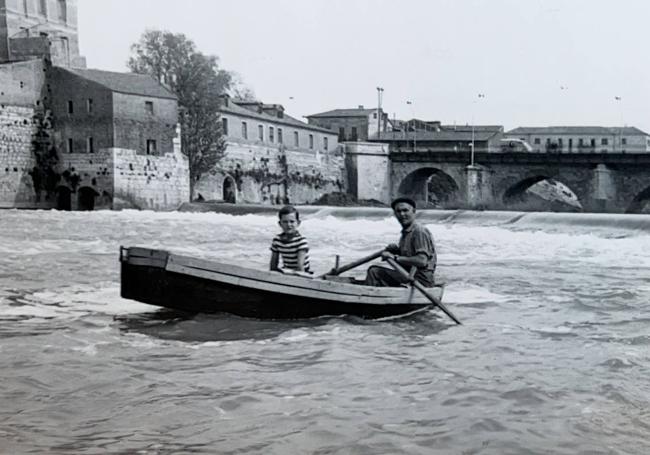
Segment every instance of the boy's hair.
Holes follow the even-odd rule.
[[[300,222],[300,218],[299,213],[295,207],[291,205],[286,205],[279,210],[278,214],[278,218],[281,219],[283,215],[294,213],[296,214],[296,220]]]

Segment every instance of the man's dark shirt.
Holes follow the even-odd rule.
[[[436,268],[437,258],[434,241],[432,235],[428,229],[414,221],[409,227],[402,230],[399,245],[399,256],[415,256],[420,253],[424,253],[427,258],[427,266],[418,269],[417,274],[424,273],[432,275]]]

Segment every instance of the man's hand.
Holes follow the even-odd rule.
[[[398,254],[399,252],[399,247],[397,244],[393,243],[390,243],[385,249],[385,251],[395,254]]]
[[[381,257],[383,261],[384,261],[389,258],[396,260],[397,256],[389,251],[388,250],[384,250],[382,253]]]

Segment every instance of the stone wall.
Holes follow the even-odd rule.
[[[94,204],[93,209],[108,209],[112,208],[114,169],[114,155],[111,149],[102,149],[95,153],[70,153],[60,154],[59,171],[62,177],[59,181],[58,192],[64,187],[70,189],[70,209],[75,210],[83,208],[79,197],[88,189],[94,196]]]
[[[114,164],[113,170],[114,177],[113,209],[134,208],[156,210],[175,210],[183,203],[189,201],[189,167],[187,158],[181,153],[179,139],[174,139],[174,151],[160,156],[152,156],[140,155],[133,150],[121,149],[112,149]]]
[[[388,144],[378,143],[351,142],[345,144],[346,168],[349,192],[358,199],[368,200],[373,199],[389,204],[391,198],[389,149]]]
[[[243,203],[278,204],[282,203],[287,199],[292,203],[308,203],[313,202],[325,194],[336,191],[340,191],[345,188],[345,182],[343,157],[336,151],[329,152],[296,150],[252,144],[246,144],[230,141],[227,146],[225,156],[214,171],[201,177],[195,188],[194,198],[219,201],[227,200],[228,186],[235,187],[234,202]]]
[[[36,194],[31,177],[29,173],[35,165],[35,160],[32,151],[32,143],[37,127],[34,123],[34,109],[30,107],[10,106],[4,105],[0,109],[0,207],[6,208],[19,207],[30,207],[36,205]]]

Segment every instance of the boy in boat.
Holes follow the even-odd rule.
[[[426,287],[434,286],[434,275],[437,259],[433,237],[429,230],[415,221],[416,205],[411,198],[397,198],[391,204],[395,216],[402,228],[399,244],[391,244],[387,246],[382,254],[382,259],[391,258],[401,265],[407,271],[414,267],[416,268],[414,278]],[[399,286],[407,281],[401,274],[394,269],[380,266],[372,266],[368,269],[365,283],[366,285],[384,287]]]
[[[290,204],[281,208],[278,213],[279,220],[279,224],[282,229],[282,233],[274,236],[271,246],[271,251],[270,270],[275,271],[282,271],[279,267],[279,259],[282,257],[283,268],[294,271],[310,273],[309,248],[306,238],[299,233],[300,219],[297,209]]]

